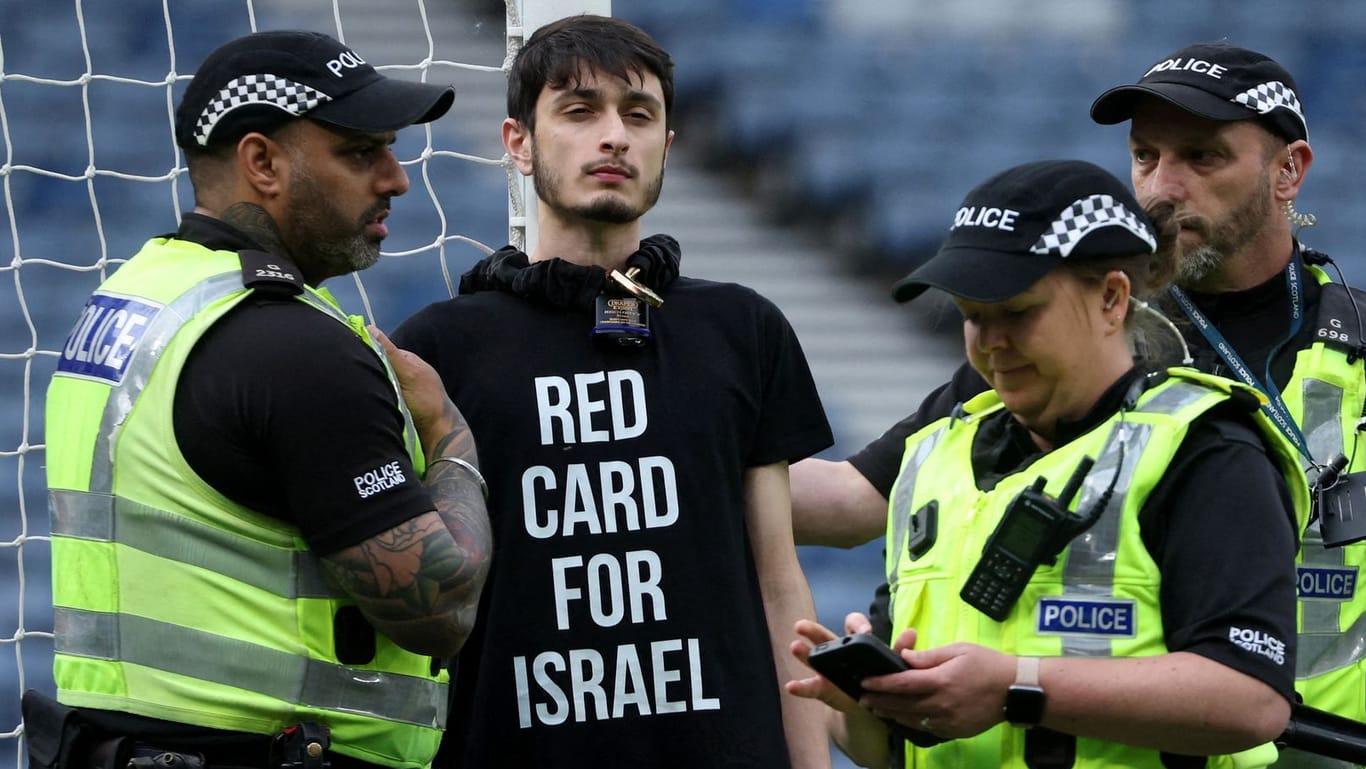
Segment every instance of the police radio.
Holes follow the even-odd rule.
[[[1055,499],[1042,492],[1048,480],[1041,476],[1010,503],[984,547],[982,555],[960,592],[961,598],[993,619],[1001,621],[1006,618],[1040,564],[1054,564],[1058,555],[1073,538],[1091,526],[1099,516],[1108,501],[1108,494],[1085,516],[1073,515],[1067,508],[1094,462],[1091,457],[1084,457],[1066,484],[1059,498]]]

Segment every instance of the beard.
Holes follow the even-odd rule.
[[[534,188],[539,199],[552,210],[564,216],[608,224],[627,224],[639,219],[656,204],[661,193],[664,173],[662,166],[659,174],[647,185],[642,205],[634,206],[617,195],[609,193],[602,194],[585,204],[571,205],[565,203],[561,194],[564,179],[542,162],[538,149],[532,144],[532,168]]]
[[[1223,254],[1213,246],[1202,243],[1192,248],[1182,252],[1177,263],[1176,273],[1173,279],[1176,284],[1182,286],[1188,286],[1200,283],[1204,279],[1218,272],[1225,260]]]
[[[350,219],[331,202],[331,197],[303,166],[297,166],[290,190],[285,228],[289,235],[288,251],[308,274],[319,276],[316,281],[365,269],[377,263],[380,252],[380,242],[364,235],[367,224],[389,208],[388,202],[383,200],[367,209],[357,220]]]
[[[1180,286],[1197,285],[1220,271],[1230,258],[1260,234],[1273,214],[1273,204],[1269,186],[1269,173],[1264,173],[1245,198],[1220,221],[1213,222],[1203,217],[1185,218],[1182,224],[1198,233],[1203,242],[1182,251],[1178,260],[1175,281]]]

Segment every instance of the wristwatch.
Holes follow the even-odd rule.
[[[1040,658],[1020,656],[1017,663],[1017,678],[1007,691],[1004,708],[1004,714],[1006,721],[1015,726],[1026,728],[1036,726],[1041,722],[1046,700],[1045,692],[1039,684]]]

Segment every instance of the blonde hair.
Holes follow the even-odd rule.
[[[1179,258],[1178,227],[1171,204],[1164,204],[1148,212],[1154,227],[1157,244],[1154,252],[1115,257],[1090,259],[1064,263],[1062,267],[1086,285],[1099,285],[1111,271],[1121,271],[1130,279],[1130,297],[1136,301],[1133,310],[1143,309],[1147,312],[1131,311],[1126,315],[1125,328],[1136,364],[1148,369],[1159,369],[1182,363],[1185,356],[1183,342],[1178,333],[1158,308],[1176,273]]]

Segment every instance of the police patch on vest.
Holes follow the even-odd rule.
[[[1036,632],[1042,635],[1076,635],[1118,637],[1133,637],[1136,633],[1136,609],[1134,600],[1114,599],[1089,599],[1054,597],[1041,597],[1036,608]]]
[[[1357,568],[1342,568],[1298,566],[1297,571],[1297,587],[1298,597],[1302,600],[1351,601],[1354,595],[1357,576]]]
[[[120,384],[133,352],[162,306],[136,299],[103,293],[94,293],[88,301],[82,311],[62,350],[56,369],[62,373]]]

